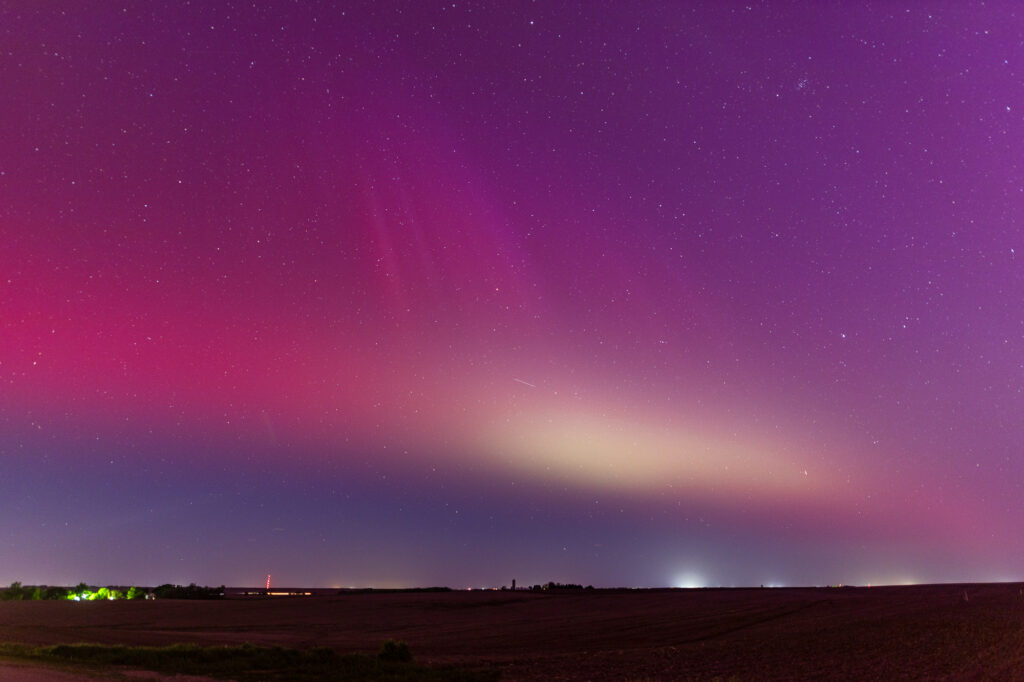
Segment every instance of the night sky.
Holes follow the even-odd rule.
[[[44,2],[0,1],[0,583],[205,584],[321,586],[494,586],[554,581],[609,586],[768,585],[1016,580],[1024,578],[1024,18],[1016,3],[432,2]]]

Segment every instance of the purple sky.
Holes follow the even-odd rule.
[[[611,586],[879,583],[1023,579],[1024,412],[1024,16],[1015,2],[761,4],[622,2],[93,3],[0,1],[0,387],[0,582],[260,585],[269,571],[282,586],[494,585],[556,581]]]

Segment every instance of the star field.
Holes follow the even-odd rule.
[[[796,5],[700,3],[238,2],[164,4],[136,1],[85,8],[73,3],[10,2],[1,7],[0,258],[0,582],[258,585],[268,571],[290,586],[493,585],[555,581],[603,586],[877,583],[1022,579],[1019,523],[1024,475],[1024,283],[1019,256],[1024,205],[1024,19],[1015,3]]]

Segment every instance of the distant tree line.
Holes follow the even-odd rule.
[[[168,584],[162,585],[152,590],[142,587],[131,586],[127,588],[104,587],[94,588],[82,582],[71,588],[55,586],[23,586],[21,582],[13,582],[9,587],[0,591],[0,600],[5,601],[38,600],[62,600],[85,601],[157,598],[164,599],[216,599],[223,598],[225,590],[224,585],[218,588],[197,586],[193,583],[186,587]]]
[[[57,586],[25,586],[16,581],[0,592],[0,600],[7,601],[36,600],[69,600],[84,601],[126,599],[141,599],[146,597],[147,590],[136,587],[125,589],[110,587],[93,588],[85,583],[80,583],[72,588]]]
[[[51,600],[66,599],[68,591],[66,588],[45,586],[25,587],[19,582],[13,582],[9,587],[0,592],[0,600],[7,601],[34,600]]]
[[[551,581],[543,585],[535,585],[530,588],[533,591],[552,591],[556,590],[560,591],[581,590],[594,590],[593,586],[589,585],[585,588],[579,584],[565,584]]]
[[[199,600],[220,599],[224,597],[226,588],[223,585],[219,587],[212,587],[198,586],[194,583],[191,583],[187,586],[183,586],[168,584],[161,585],[153,589],[154,596],[158,599],[192,599]]]

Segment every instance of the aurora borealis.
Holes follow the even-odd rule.
[[[555,581],[611,586],[877,583],[1023,579],[1024,445],[1024,87],[1024,19],[1015,3],[747,3],[347,2],[85,3],[0,2],[2,108],[0,132],[0,521],[0,582],[259,585],[268,572],[283,586],[495,585]]]

